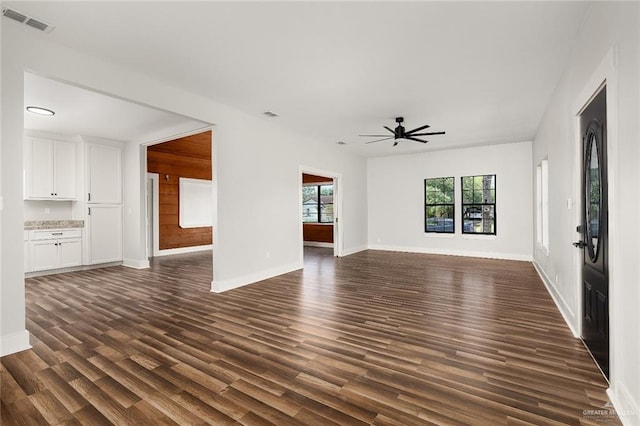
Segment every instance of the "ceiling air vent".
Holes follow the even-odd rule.
[[[54,28],[54,26],[17,11],[13,9],[2,7],[2,15],[10,19],[14,20],[31,27],[36,29],[47,33],[51,32]]]

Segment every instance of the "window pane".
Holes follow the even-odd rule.
[[[495,205],[471,205],[463,207],[463,233],[472,233],[495,234]]]
[[[430,179],[425,179],[425,232],[444,232],[453,233],[455,228],[454,221],[454,178],[434,178]]]
[[[330,204],[322,204],[321,207],[321,215],[320,222],[325,223],[332,223],[333,221],[333,205],[332,203]]]

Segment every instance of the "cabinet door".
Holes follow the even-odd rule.
[[[82,244],[81,239],[67,239],[58,241],[59,259],[59,267],[69,267],[81,265],[82,261]]]
[[[89,214],[87,218],[87,233],[89,253],[88,264],[95,264],[119,261],[122,261],[122,210],[121,206],[102,205],[91,205],[89,208]]]
[[[88,175],[87,184],[87,190],[90,195],[89,203],[118,204],[122,202],[122,149],[118,147],[102,145],[89,144],[87,147],[87,171]]]
[[[53,153],[53,141],[47,139],[33,138],[28,138],[27,142],[29,145],[27,150],[28,156],[26,167],[27,179],[28,184],[27,193],[28,198],[54,198]]]
[[[30,267],[31,271],[36,271],[52,269],[59,267],[57,241],[53,240],[48,240],[44,241],[34,241],[30,242],[30,258],[31,256]]]
[[[54,193],[56,198],[61,199],[76,199],[76,170],[77,166],[76,159],[76,146],[73,142],[54,141]]]

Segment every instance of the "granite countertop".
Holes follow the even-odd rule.
[[[67,228],[84,228],[84,220],[36,220],[34,221],[24,221],[24,230],[52,229]]]

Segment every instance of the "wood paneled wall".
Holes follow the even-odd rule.
[[[333,243],[333,230],[334,226],[331,224],[323,224],[303,223],[303,241],[308,242],[320,242]]]
[[[303,223],[303,241],[310,242],[316,242],[333,243],[333,231],[334,226],[331,224],[323,224]],[[310,183],[332,183],[334,179],[326,177],[308,174],[303,174],[303,184]]]
[[[332,178],[314,175],[308,174],[304,174],[303,172],[303,182],[304,184],[309,183],[332,183],[333,179]]]
[[[159,173],[159,246],[160,250],[212,244],[212,227],[184,228],[179,227],[179,177],[212,180],[212,164],[211,160],[212,144],[212,131],[202,133],[147,147],[147,172]]]

